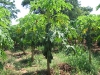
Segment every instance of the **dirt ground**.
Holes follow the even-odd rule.
[[[14,64],[10,63],[6,63],[5,65],[5,69],[8,70],[10,70],[20,75],[47,75],[47,70],[46,69],[38,70],[30,72],[26,71],[28,70],[24,68],[16,69]],[[72,68],[69,64],[65,63],[60,63],[56,65],[57,69],[57,71],[55,71],[52,67],[51,70],[51,75],[57,75],[55,74],[59,73],[59,75],[70,75],[70,73],[73,68],[73,66]],[[15,57],[15,60],[13,61],[18,62],[24,59],[22,58],[25,57],[27,54],[27,56],[31,54],[30,52],[27,52],[25,56],[23,53],[24,52],[19,52],[13,53],[9,51],[6,51],[6,53],[8,57],[8,58]],[[37,65],[30,67],[33,68],[33,69],[37,67]],[[57,57],[53,57],[56,59],[57,59]],[[39,52],[38,51],[38,53],[39,53]],[[41,52],[40,51],[40,53],[41,53]],[[26,63],[27,63],[27,62],[26,61]],[[15,75],[16,75],[16,74],[15,73]]]
[[[12,75],[47,75],[47,70],[46,69],[38,70],[37,71],[37,67],[38,65],[31,66],[32,69],[35,69],[36,67],[36,70],[30,72],[25,68],[16,69],[14,64],[12,63],[5,63],[5,69],[7,70],[11,70],[11,71],[16,73]],[[70,75],[70,72],[73,70],[77,70],[75,68],[66,63],[57,63],[56,66],[57,67],[56,70],[57,68],[56,72],[54,68],[51,68],[51,72],[50,70],[51,74],[52,75]],[[19,52],[11,53],[13,52],[6,50],[8,51],[5,51],[7,55],[8,58],[10,58],[14,57],[14,59],[15,57],[14,62],[18,62],[22,60],[24,59],[22,58],[26,58],[24,57],[31,55],[31,52],[26,52],[26,55],[23,54],[23,52]],[[94,44],[92,50],[95,54],[95,52],[100,52],[100,47],[98,47],[98,46]],[[43,52],[35,51],[35,54],[40,54]],[[53,58],[57,60],[59,58],[55,57]],[[98,75],[100,75],[100,72],[98,72]],[[28,63],[27,61],[26,63]]]

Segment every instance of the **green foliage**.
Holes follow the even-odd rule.
[[[52,50],[53,42],[55,41],[59,41],[60,43],[61,38],[65,36],[61,36],[63,35],[62,32],[59,32],[59,29],[64,26],[66,27],[69,23],[69,21],[67,20],[69,20],[68,16],[65,15],[61,13],[60,12],[61,9],[68,8],[70,11],[72,7],[72,5],[68,3],[64,3],[66,2],[62,0],[57,1],[55,0],[56,1],[52,0],[50,1],[44,0],[46,1],[40,0],[35,0],[33,1],[29,2],[31,3],[31,12],[33,12],[33,10],[38,10],[36,9],[40,8],[45,11],[45,14],[41,15],[43,14],[33,14],[33,13],[29,15],[25,16],[25,18],[20,19],[20,25],[24,30],[23,34],[24,32],[25,34],[25,39],[30,42],[31,45],[31,42],[33,46],[36,46],[39,42],[43,44],[45,46],[44,49],[46,50],[44,50],[44,54],[46,54],[46,58],[47,58],[47,54],[51,56],[48,57],[51,57],[52,60],[51,48]],[[50,52],[45,52],[45,51],[49,51],[50,48]],[[49,24],[50,22],[50,26],[46,26]],[[63,33],[64,31],[66,29],[63,29]],[[56,14],[53,13],[57,12],[56,13]],[[49,46],[46,46],[47,45]]]
[[[80,2],[78,0],[64,0],[68,5],[69,3],[72,4],[73,7],[72,10],[68,10],[68,8],[67,7],[64,10],[63,9],[59,7],[60,5],[57,6],[59,9],[61,9],[61,12],[65,14],[68,15],[71,20],[75,20],[78,16],[81,16],[81,15],[89,15],[91,11],[94,10],[91,7],[81,7],[81,5]],[[23,2],[22,2],[22,6],[25,6],[28,7],[29,6],[30,7],[31,4],[31,1],[34,1],[34,0],[23,0]],[[44,9],[41,9],[42,6],[39,6],[39,8],[37,8],[37,10],[35,9],[35,13],[43,13],[44,14],[45,11]],[[56,7],[55,5],[53,6],[52,4],[49,4],[52,5],[51,8],[54,8],[55,9]],[[63,1],[63,0],[60,0],[57,4],[61,4],[59,2]],[[53,2],[55,2],[54,0]],[[41,3],[44,4],[44,3]],[[56,14],[56,11],[55,14]],[[41,1],[42,2],[42,1]],[[48,1],[49,2],[49,1]],[[56,4],[56,3],[55,3]]]
[[[3,70],[4,64],[3,66],[3,62],[7,59],[7,57],[5,53],[4,50],[0,49],[0,71]]]
[[[37,47],[42,45],[43,47],[43,54],[47,60],[47,64],[51,63],[52,58],[53,60],[52,50],[55,45],[59,45],[63,48],[66,49],[67,54],[69,54],[68,57],[68,61],[67,58],[62,59],[62,61],[67,61],[78,70],[86,72],[91,72],[94,74],[96,73],[94,73],[96,69],[95,64],[90,64],[88,60],[88,52],[83,50],[81,47],[77,46],[72,46],[68,45],[68,40],[71,41],[77,39],[77,35],[79,37],[78,39],[79,41],[79,38],[83,39],[85,38],[87,42],[87,45],[93,44],[91,43],[95,40],[99,40],[100,36],[100,25],[99,21],[100,21],[99,15],[89,15],[88,14],[92,11],[92,8],[90,7],[81,7],[78,2],[77,0],[35,0],[23,0],[22,4],[23,6],[28,4],[29,2],[30,4],[30,13],[23,18],[20,18],[19,20],[19,24],[14,26],[9,26],[10,24],[10,16],[14,18],[16,18],[15,12],[16,14],[18,11],[15,7],[14,3],[7,0],[4,1],[2,0],[0,2],[0,61],[0,68],[3,69],[3,62],[6,58],[6,54],[4,53],[4,49],[9,49],[13,47],[13,43],[15,46],[16,44],[24,48],[30,46],[35,49]],[[18,66],[19,65],[26,66],[24,65],[20,64],[27,61],[29,67],[30,63],[30,60],[25,60],[20,63],[16,64],[17,66],[18,68],[22,66]],[[42,59],[41,56],[39,59],[37,56],[39,65]],[[39,13],[37,14],[34,12],[38,11]],[[81,16],[79,15],[88,15],[88,16]],[[61,55],[61,57],[64,57],[66,55]],[[41,63],[44,65],[46,65],[42,63],[44,62]],[[77,19],[77,20],[74,19],[78,18]]]
[[[53,58],[51,51],[53,46],[55,42],[58,43],[62,43],[63,40],[66,39],[67,35],[65,38],[65,34],[67,34],[66,28],[68,28],[69,23],[69,19],[68,16],[62,13],[61,10],[64,10],[66,8],[69,10],[71,10],[72,6],[73,7],[70,3],[66,3],[65,0],[44,0],[46,1],[42,0],[33,0],[35,1],[31,1],[30,4],[30,14],[28,14],[28,15],[21,19],[20,20],[20,25],[24,30],[25,35],[25,39],[30,42],[31,47],[35,48],[36,47],[38,42],[42,42],[42,44],[44,47],[43,54],[47,60],[47,67],[49,72],[50,67],[49,63],[51,63],[51,61]],[[43,13],[35,14],[35,11],[39,10],[39,9],[43,11]],[[62,32],[66,31],[65,33]]]
[[[92,8],[90,7],[82,7],[79,1],[77,0],[65,0],[66,2],[72,4],[73,6],[72,10],[70,10],[66,9],[62,11],[63,13],[69,16],[70,20],[76,20],[78,16],[87,15],[89,15],[92,10]]]
[[[10,12],[6,9],[2,7],[0,7],[0,11],[1,9],[0,14],[0,26],[7,28],[7,25],[11,24],[10,23],[10,17],[9,19],[10,15]]]
[[[21,49],[20,46],[23,47],[21,43],[20,45],[21,42],[22,44],[21,39],[24,34],[21,33],[21,28],[17,25],[13,25],[15,26],[10,26],[9,31],[11,38],[14,42],[14,48],[13,46],[14,51],[16,48],[16,50]]]
[[[0,61],[0,70],[4,69],[3,68],[3,65]]]
[[[93,63],[94,64],[90,64],[88,60],[88,52],[87,51],[83,51],[85,50],[83,49],[79,46],[78,45],[76,46],[75,47],[76,54],[74,55],[70,54],[70,56],[68,56],[68,58],[67,62],[70,64],[75,68],[76,68],[77,73],[78,72],[82,71],[81,72],[83,71],[87,73],[97,74],[97,67],[95,65],[97,64],[98,65],[97,61],[95,64],[93,60]],[[96,59],[92,59],[94,60]]]
[[[12,39],[11,39],[9,34],[7,30],[5,28],[1,27],[0,28],[0,46],[2,49],[8,49],[13,47],[13,43]],[[7,48],[5,48],[5,47],[6,47]]]
[[[14,0],[0,0],[0,7],[6,8],[10,13],[10,17],[13,18],[17,18],[17,14],[19,11],[16,7],[14,3],[16,1]],[[6,13],[7,13],[7,12],[6,11]]]
[[[21,5],[23,6],[27,6],[31,3],[29,2],[34,0],[23,0]]]
[[[46,33],[44,41],[45,39],[45,44],[47,44],[43,46],[45,46],[44,49],[45,49],[44,52],[43,52],[46,57],[46,58],[51,57],[49,58],[50,62],[52,58],[51,52],[52,46],[53,41],[54,43],[54,38],[58,39],[59,38],[63,38],[58,36],[61,36],[58,34],[59,35],[54,35],[53,33],[57,34],[55,33],[57,32],[56,29],[60,27],[62,26],[60,25],[68,25],[69,21],[68,23],[68,16],[65,15],[60,12],[62,10],[60,9],[68,8],[70,10],[72,7],[73,6],[68,3],[64,3],[66,2],[64,0],[60,0],[58,1],[54,0],[46,1],[48,0],[42,1],[44,0],[39,0],[37,1],[31,1],[31,11],[36,10],[39,8],[43,9],[41,10],[46,10],[44,15],[43,16],[45,19],[46,24],[44,24],[45,26],[45,31]],[[56,15],[55,13],[56,11]]]
[[[0,59],[4,61],[6,59],[6,55],[4,51],[5,50],[0,49]]]
[[[96,8],[97,11],[100,7],[100,3]]]
[[[3,65],[2,64],[3,62],[6,58],[6,53],[5,55],[4,50],[9,49],[13,47],[13,42],[10,36],[9,31],[8,32],[9,26],[8,26],[10,23],[10,18],[9,20],[10,15],[9,11],[6,9],[2,7],[0,7],[0,11],[1,9],[0,14],[0,65],[2,69]]]
[[[77,26],[78,24],[78,29],[80,30],[79,33],[81,36],[81,37],[85,37],[87,40],[88,37],[89,35],[91,40],[92,38],[91,44],[95,39],[94,38],[98,37],[99,33],[98,31],[100,26],[98,22],[99,22],[100,18],[99,19],[99,15],[90,15],[86,16],[82,16],[78,17],[78,19],[76,23]],[[86,38],[86,37],[87,37],[87,38]]]
[[[21,27],[21,33],[23,34],[24,32],[25,36],[24,39],[28,42],[30,43],[30,46],[33,40],[33,46],[36,45],[34,46],[39,45],[37,44],[43,40],[44,33],[45,35],[44,28],[45,30],[44,24],[45,24],[44,20],[43,15],[40,15],[32,14],[30,15],[26,15],[25,18],[21,18],[20,20],[20,24],[19,27]],[[23,30],[23,31],[22,32],[22,30]]]
[[[78,17],[77,24],[78,26],[79,24],[79,28],[81,32],[80,35],[81,38],[86,40],[86,44],[89,50],[89,61],[91,64],[91,48],[93,45],[92,46],[93,42],[97,41],[94,39],[99,36],[98,31],[98,30],[100,26],[98,22],[100,21],[99,15],[89,15],[87,16],[82,16]]]
[[[89,15],[90,13],[90,12],[94,9],[88,6],[86,7],[81,7],[82,10],[81,15]]]
[[[81,39],[85,38],[87,41],[88,42],[87,45],[90,43],[92,43],[95,36],[93,36],[96,32],[96,37],[99,35],[97,31],[96,30],[100,31],[99,30],[99,26],[100,28],[99,21],[99,16],[93,15],[89,15],[89,12],[93,10],[89,7],[80,7],[77,0],[75,1],[70,0],[69,2],[68,2],[64,0],[28,0],[24,0],[22,3],[23,6],[28,4],[29,2],[30,4],[30,13],[23,18],[20,19],[19,21],[20,21],[19,25],[15,27],[16,28],[12,31],[13,35],[13,38],[18,41],[19,44],[23,44],[25,45],[28,41],[28,45],[34,48],[35,48],[41,44],[44,46],[43,54],[49,63],[51,63],[52,58],[53,60],[53,56],[51,52],[51,51],[55,44],[59,44],[65,46],[65,48],[69,48],[67,44],[68,44],[68,40],[78,39],[77,38],[77,34],[80,40],[81,37]],[[76,62],[74,61],[78,60],[75,65],[79,64],[78,67],[81,70],[86,70],[84,69],[91,71],[92,65],[89,65],[89,64],[88,60],[86,56],[87,53],[82,50],[80,50],[81,48],[70,46],[72,52],[74,52],[75,56],[69,56],[69,60],[72,60],[72,62],[70,63],[74,64],[73,61]],[[77,17],[80,15],[87,15],[87,16],[83,16]],[[37,14],[34,12],[38,11],[39,13]],[[71,20],[70,22],[69,20],[70,20],[68,16],[70,16]],[[66,16],[65,14],[66,12],[67,11],[68,11]],[[71,22],[73,21],[72,20],[75,20],[75,22]],[[71,15],[72,13],[74,15]],[[78,18],[77,19],[77,20],[74,19]],[[74,6],[75,8],[72,7]],[[18,36],[20,37],[15,37]],[[95,29],[94,27],[95,25]],[[65,10],[66,8],[66,11]],[[71,14],[70,13],[71,11]],[[69,50],[70,52],[70,49]],[[89,66],[86,66],[87,65]]]
[[[1,49],[5,48],[5,47],[9,48],[12,47],[13,43],[12,39],[11,39],[8,31],[9,27],[8,26],[10,23],[9,19],[8,19],[10,15],[10,13],[8,12],[9,11],[1,7],[0,10],[1,10],[0,13],[1,14],[0,17],[0,45]]]

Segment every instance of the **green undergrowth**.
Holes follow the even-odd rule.
[[[100,69],[100,61],[96,60],[98,59],[92,55],[92,62],[90,65],[89,60],[89,55],[88,50],[83,50],[85,49],[81,47],[77,45],[76,47],[75,45],[75,53],[73,56],[72,54],[66,55],[67,57],[67,61],[66,62],[75,68],[76,68],[76,72],[71,73],[73,74],[74,73],[78,73],[78,75],[98,75],[98,73]],[[99,57],[98,55],[97,57]]]
[[[56,53],[52,52],[53,54],[53,59],[51,65],[50,63],[51,69],[52,67],[57,74],[58,75],[59,75],[59,70],[57,65],[61,63],[66,63],[70,65],[75,69],[73,71],[72,69],[71,75],[76,75],[74,74],[81,75],[98,75],[98,73],[100,70],[100,66],[99,55],[100,57],[99,53],[98,55],[92,55],[92,64],[89,63],[88,58],[88,50],[84,50],[83,48],[79,46],[75,46],[75,51],[76,49],[75,53],[76,52],[74,56],[72,53],[71,53],[67,55],[65,51],[63,51]],[[23,71],[23,69],[28,73],[30,74],[31,73],[33,74],[34,72],[39,71],[45,69],[46,69],[47,65],[46,67],[47,64],[45,63],[47,62],[45,58],[42,54],[43,53],[37,54],[35,54],[34,58],[34,62],[31,62],[30,56],[31,56],[30,50],[28,50],[29,54],[23,55],[20,57],[9,55],[9,57],[6,61],[5,66],[8,63],[14,66],[12,67],[15,69],[5,69],[1,71],[0,70],[0,74],[5,75],[20,75],[25,74],[21,71]],[[27,53],[27,50],[26,51]]]

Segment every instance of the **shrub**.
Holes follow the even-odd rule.
[[[72,54],[68,55],[68,57],[67,62],[74,67],[75,67],[77,72],[81,72],[79,71],[83,72],[83,71],[87,73],[92,73],[94,75],[98,72],[95,71],[97,71],[95,66],[97,63],[93,61],[93,64],[90,64],[88,58],[88,51],[84,51],[84,49],[77,45],[76,47],[75,45],[75,55]]]

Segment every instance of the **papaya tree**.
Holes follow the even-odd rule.
[[[53,58],[51,51],[52,49],[53,43],[55,40],[59,42],[59,41],[63,41],[62,40],[63,35],[58,33],[59,31],[60,33],[59,28],[64,25],[67,26],[68,26],[69,22],[69,20],[68,16],[62,13],[61,14],[61,10],[65,9],[66,8],[69,10],[71,10],[72,6],[70,3],[66,3],[65,0],[44,0],[46,1],[42,0],[35,0],[30,2],[31,6],[31,11],[29,11],[33,14],[34,14],[34,10],[38,10],[38,8],[42,9],[44,13],[36,14],[38,15],[42,15],[43,18],[44,16],[44,23],[43,23],[45,27],[45,31],[44,42],[43,46],[44,46],[43,54],[47,60],[47,67],[48,75],[50,75],[50,65],[51,61]],[[55,37],[54,35],[53,32],[54,33],[56,33]],[[38,22],[40,22],[39,20]]]
[[[22,26],[18,25],[12,25],[14,26],[10,26],[9,33],[10,31],[10,35],[12,39],[14,42],[14,51],[18,50],[22,50],[24,55],[26,54],[25,49],[26,47],[27,49],[27,42],[25,41],[25,37],[24,28],[23,30]]]
[[[83,38],[81,39],[85,39],[86,40],[86,44],[89,50],[89,61],[91,64],[91,48],[94,41],[97,36],[98,38],[98,35],[96,35],[97,31],[100,26],[98,22],[99,22],[100,18],[98,16],[94,15],[89,15],[87,16],[79,16],[77,22],[77,24],[81,34],[79,35]]]
[[[100,27],[99,23],[100,15],[97,15],[96,22],[96,30],[95,34],[96,38],[95,39],[97,43],[97,44],[100,48]]]
[[[10,18],[9,17],[10,17],[10,12],[7,9],[5,9],[6,8],[0,7],[0,9],[1,11],[0,11],[0,67],[2,62],[3,63],[3,61],[6,58],[6,54],[5,54],[4,50],[9,49],[13,47],[13,42],[11,38],[8,30],[9,30],[9,25],[10,25]],[[1,68],[1,67],[0,68]]]
[[[34,51],[37,46],[41,45],[43,37],[45,32],[44,31],[44,25],[42,24],[45,24],[44,19],[42,16],[43,15],[30,14],[32,15],[29,14],[27,15],[23,18],[20,18],[19,21],[20,21],[19,26],[22,27],[23,31],[23,34],[25,34],[24,41],[25,39],[27,43],[28,41],[28,46],[31,46],[31,54],[32,52],[31,57],[31,61],[35,60],[34,59]]]

